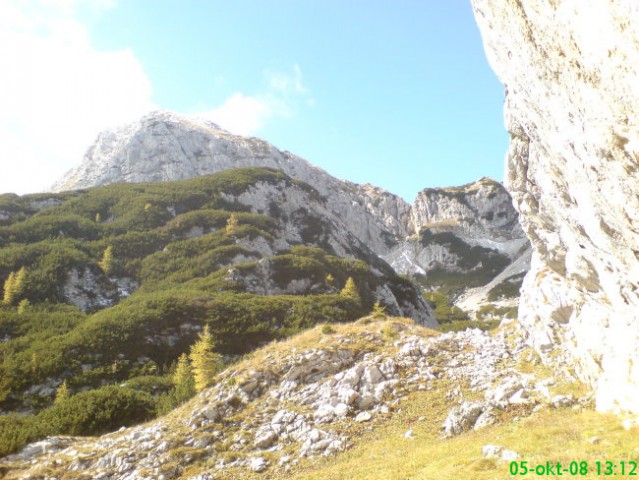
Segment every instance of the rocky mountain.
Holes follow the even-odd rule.
[[[475,311],[496,298],[487,299],[489,292],[511,281],[521,281],[521,274],[527,272],[530,253],[528,241],[520,227],[510,196],[501,184],[489,178],[483,178],[476,182],[458,187],[426,189],[419,193],[411,210],[412,225],[417,233],[406,238],[399,247],[383,257],[398,273],[415,275],[422,285],[432,290],[444,290],[457,304],[462,295],[467,300],[464,305],[467,311]],[[514,301],[518,296],[518,289],[514,289],[507,297]]]
[[[638,106],[639,6],[630,0],[571,0],[539,2],[471,0],[490,62],[507,88],[506,123],[511,133],[506,186],[511,193],[532,249],[528,248],[507,207],[508,194],[490,179],[453,189],[431,189],[422,193],[411,210],[372,187],[351,185],[335,205],[323,200],[322,190],[274,170],[235,171],[181,182],[108,186],[93,190],[24,197],[0,196],[0,272],[9,284],[0,313],[0,401],[22,401],[68,378],[72,394],[62,389],[56,404],[30,416],[0,415],[0,448],[10,455],[0,460],[0,475],[9,479],[97,478],[102,479],[368,478],[499,479],[527,464],[550,475],[594,474],[603,459],[635,458],[637,449],[639,254],[638,212],[639,148]],[[363,306],[383,297],[383,285],[410,304],[413,288],[374,255],[385,255],[398,270],[423,269],[423,283],[440,279],[437,288],[456,286],[440,280],[465,268],[468,281],[492,264],[490,283],[457,294],[460,303],[513,290],[527,269],[518,322],[504,322],[491,334],[475,330],[442,334],[379,311],[353,322]],[[158,372],[158,365],[186,349],[204,323],[212,326],[227,355],[265,339],[275,340],[232,364],[233,356],[207,389],[167,415],[153,420],[155,409],[177,392],[176,371]],[[128,295],[125,277],[141,282],[129,298],[89,316],[56,300],[72,294],[58,285],[81,278],[83,270],[112,285],[116,296]],[[343,207],[351,199],[374,221],[360,221],[356,233],[348,228]],[[386,231],[398,245],[366,250],[371,228]],[[99,437],[67,437],[59,434],[99,434],[133,423],[141,424]],[[355,277],[360,290],[338,292],[348,276]],[[631,462],[605,461],[619,477]],[[625,419],[592,411],[600,410],[630,413]],[[295,208],[283,208],[289,191]],[[383,218],[397,206],[395,220]],[[103,177],[95,164],[84,167]],[[33,303],[13,303],[26,295]],[[332,183],[340,192],[349,183]],[[107,258],[110,245],[118,261]]]
[[[639,198],[636,191],[639,180],[639,5],[634,1],[592,0],[564,0],[560,2],[539,2],[471,0],[489,62],[506,88],[505,119],[511,138],[507,161],[506,186],[513,196],[524,229],[533,246],[532,267],[524,282],[519,320],[534,345],[547,361],[576,368],[577,374],[596,389],[598,409],[639,412],[639,354],[636,347],[639,339]]]
[[[87,152],[81,165],[69,172],[51,188],[57,192],[122,182],[148,182],[178,180],[216,173],[230,169],[246,167],[265,167],[280,170],[293,178],[312,185],[326,200],[328,209],[343,219],[353,234],[376,252],[384,253],[396,245],[396,236],[403,237],[410,228],[410,206],[400,197],[370,185],[360,185],[338,179],[289,152],[280,150],[265,141],[231,134],[210,121],[196,119],[165,111],[156,111],[131,124],[102,132]]]
[[[444,287],[454,300],[470,288],[483,288],[483,296],[476,294],[468,307],[473,311],[488,303],[487,294],[493,288],[512,278],[518,281],[527,264],[525,259],[518,262],[511,274],[488,286],[509,265],[526,255],[527,241],[520,227],[510,196],[498,182],[485,178],[466,186],[423,190],[411,206],[399,197],[370,184],[360,185],[337,179],[293,154],[278,149],[263,140],[232,135],[209,121],[192,119],[170,112],[154,112],[131,124],[101,133],[95,143],[89,148],[81,165],[67,174],[53,186],[53,191],[60,191],[123,182],[162,181],[196,177],[239,167],[255,166],[274,168],[311,185],[325,198],[325,209],[320,214],[339,220],[351,234],[388,262],[398,273],[419,276],[427,288],[438,289]],[[253,209],[273,202],[273,196],[255,191],[251,200]],[[516,287],[509,295],[512,304],[519,295]],[[338,255],[344,255],[341,247],[334,250]]]
[[[77,392],[161,371],[186,351],[203,325],[209,325],[216,337],[218,350],[229,357],[244,354],[266,342],[285,337],[315,323],[354,320],[378,303],[389,313],[411,318],[421,325],[438,326],[428,304],[414,284],[402,278],[346,228],[342,220],[327,208],[327,201],[314,188],[272,169],[244,168],[182,181],[113,185],[57,194],[0,195],[0,210],[4,218],[0,231],[0,275],[5,293],[0,308],[0,412],[34,413],[51,404],[57,388],[65,381]],[[355,283],[350,291],[345,288],[350,277]]]

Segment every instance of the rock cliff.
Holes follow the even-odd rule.
[[[531,270],[524,282],[519,319],[533,344],[546,360],[576,367],[576,374],[596,388],[598,409],[639,413],[639,327],[639,195],[639,81],[639,4],[632,0],[569,0],[542,2],[472,0],[475,16],[480,28],[488,60],[506,89],[505,124],[512,137],[507,157],[506,186],[513,196],[524,229],[534,248]]]
[[[419,193],[411,209],[411,225],[416,234],[409,237],[383,258],[400,274],[415,275],[427,289],[444,289],[454,302],[464,297],[464,311],[475,311],[483,305],[492,301],[487,298],[490,290],[512,276],[527,270],[529,264],[530,246],[520,225],[509,194],[500,183],[488,178],[483,178],[475,182],[457,187],[426,189]],[[510,298],[519,297],[516,287],[511,293]]]
[[[461,267],[463,252],[453,251],[452,242],[469,251],[474,247],[481,249],[487,254],[499,254],[512,258],[516,257],[521,247],[526,245],[525,236],[518,222],[518,216],[512,205],[512,198],[500,183],[488,178],[483,178],[475,182],[458,187],[438,188],[427,188],[418,194],[411,209],[411,229],[417,234],[407,237],[401,246],[384,257],[401,274],[419,273],[424,274],[434,268],[441,268],[448,271],[462,270],[467,271],[468,267]],[[437,233],[447,232],[446,238],[451,241],[445,243],[436,241]]]
[[[416,232],[425,227],[449,226],[454,227],[480,241],[484,239],[491,239],[495,241],[503,241],[525,237],[518,222],[518,216],[512,205],[511,197],[501,184],[489,178],[485,177],[477,181],[460,187],[436,188],[428,188],[419,193],[411,210],[411,220]]]

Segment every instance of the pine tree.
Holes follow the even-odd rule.
[[[373,307],[372,315],[375,317],[385,317],[386,315],[385,311],[386,307],[381,305],[380,300],[376,301]]]
[[[8,305],[13,305],[18,298],[23,294],[25,285],[24,282],[26,275],[26,268],[22,266],[18,272],[11,272],[4,284],[3,299],[3,304]]]
[[[38,369],[38,357],[36,353],[33,353],[31,357],[31,361],[30,368],[32,376],[36,376],[35,375]]]
[[[113,250],[113,246],[108,246],[104,251],[102,260],[99,263],[100,268],[104,271],[104,273],[108,275],[112,272],[114,265]]]
[[[15,294],[14,300],[16,300],[24,293],[25,285],[24,281],[26,277],[26,267],[22,266],[15,276],[15,282],[14,286]]]
[[[24,299],[20,301],[18,305],[18,313],[19,315],[23,315],[27,309],[31,305],[29,300],[28,299]]]
[[[357,303],[360,303],[361,301],[358,289],[352,277],[349,277],[343,289],[341,290],[340,295],[344,297],[349,298],[353,300]]]
[[[101,215],[98,211],[98,213],[96,213],[95,220],[96,223],[101,223]]]
[[[210,333],[208,325],[206,325],[202,333],[200,333],[198,341],[191,347],[190,359],[192,365],[195,388],[198,392],[211,385],[216,374],[220,370],[222,365],[221,356],[213,351],[214,346],[212,336]]]
[[[70,392],[68,388],[67,382],[65,379],[62,384],[57,388],[55,398],[55,404],[57,404],[61,402],[70,397]]]
[[[10,272],[10,273],[4,284],[3,304],[8,305],[12,305],[14,301],[15,297],[15,286],[16,276],[14,272]]]
[[[188,355],[185,353],[180,356],[174,373],[172,376],[172,380],[174,387],[176,399],[180,403],[192,397],[195,393],[195,385],[192,367],[191,366]]]
[[[226,235],[231,236],[235,234],[239,222],[236,214],[232,212],[227,221],[226,228]]]

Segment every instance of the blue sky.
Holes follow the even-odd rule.
[[[0,146],[3,158],[22,158],[0,181],[0,191],[41,191],[67,169],[79,164],[83,153],[100,129],[135,118],[155,107],[208,117],[232,131],[257,136],[301,156],[338,177],[383,187],[411,201],[422,188],[467,183],[485,175],[501,180],[508,139],[502,120],[503,89],[487,64],[469,0],[375,0],[321,1],[301,0],[237,1],[189,0],[8,0],[10,7],[0,7],[0,39],[17,46],[18,53],[0,50],[0,60],[17,78],[0,81],[7,98],[0,98]]]

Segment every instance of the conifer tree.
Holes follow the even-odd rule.
[[[101,223],[101,215],[98,211],[98,213],[96,213],[95,220],[96,223]]]
[[[236,232],[237,227],[239,222],[237,215],[235,213],[231,213],[227,221],[226,228],[226,234],[230,236],[234,235]]]
[[[340,295],[344,297],[349,298],[353,300],[358,303],[362,302],[361,301],[358,289],[352,277],[349,277],[343,289],[341,290]]]
[[[30,367],[31,373],[34,377],[36,373],[38,368],[38,357],[36,353],[33,353],[31,357],[31,362]]]
[[[108,275],[112,272],[114,265],[113,250],[113,246],[108,246],[104,251],[102,260],[99,263],[100,268],[104,271],[104,273]]]
[[[26,276],[26,267],[22,266],[15,276],[15,282],[14,286],[15,294],[14,300],[17,300],[24,292],[25,285],[24,283]]]
[[[4,284],[3,297],[3,304],[8,305],[12,305],[14,301],[15,297],[15,286],[16,276],[14,272],[10,272]]]
[[[176,369],[172,377],[172,381],[174,386],[176,399],[180,403],[192,397],[195,393],[195,385],[193,371],[187,354],[185,352],[179,357]]]
[[[24,299],[20,301],[18,305],[18,314],[22,316],[30,305],[30,301],[28,299]]]
[[[68,388],[67,382],[65,379],[62,384],[57,388],[55,398],[55,404],[57,404],[61,402],[70,397],[70,392]]]
[[[22,266],[18,272],[11,272],[4,284],[3,299],[3,304],[8,305],[13,305],[18,298],[24,293],[24,282],[26,275],[26,268]]]
[[[381,305],[380,300],[376,301],[373,307],[372,315],[375,317],[385,317],[386,315],[385,311],[386,307]]]
[[[195,386],[196,391],[200,391],[212,384],[215,374],[221,369],[222,363],[221,356],[213,351],[214,346],[212,337],[207,324],[200,334],[198,340],[191,348],[190,358],[192,367]]]

